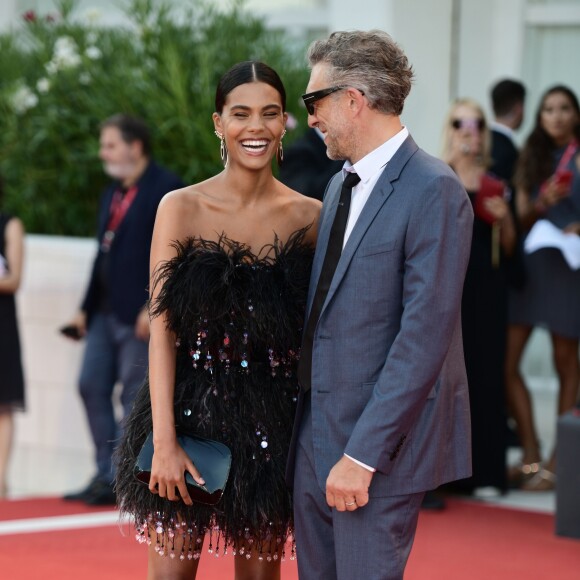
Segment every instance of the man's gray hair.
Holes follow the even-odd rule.
[[[400,115],[406,98],[410,91],[414,73],[403,51],[387,33],[379,30],[364,31],[334,32],[326,39],[313,42],[309,48],[307,56],[311,67],[322,62],[330,65],[327,77],[328,82],[335,86],[342,85],[352,87],[363,91],[369,102],[370,107],[386,114]]]

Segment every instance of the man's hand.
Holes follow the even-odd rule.
[[[140,312],[137,318],[135,325],[135,336],[139,339],[145,341],[149,340],[150,332],[150,322],[149,317],[148,310],[145,306]]]
[[[66,326],[69,327],[75,327],[78,331],[78,337],[71,337],[69,334],[69,339],[78,340],[86,336],[87,328],[87,317],[85,311],[79,311],[75,316]]]
[[[334,507],[339,511],[353,511],[360,507],[365,506],[369,500],[368,490],[373,476],[372,472],[357,464],[344,455],[331,470],[327,479],[326,486],[326,499],[329,506]]]

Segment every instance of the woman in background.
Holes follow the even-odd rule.
[[[444,132],[444,159],[454,170],[465,187],[473,204],[475,216],[470,258],[466,275],[462,300],[463,338],[470,399],[472,430],[473,476],[454,485],[454,489],[469,493],[478,487],[494,487],[501,491],[506,490],[506,428],[504,374],[508,293],[508,271],[516,244],[516,230],[508,202],[509,192],[503,182],[489,173],[490,157],[490,133],[481,107],[471,99],[461,99],[454,102],[449,112]]]
[[[0,210],[0,499],[7,498],[7,473],[14,432],[14,410],[24,409],[24,385],[15,302],[15,294],[20,285],[23,265],[23,251],[24,229],[20,220]],[[0,181],[0,208],[2,200],[2,185]]]
[[[528,282],[521,291],[514,291],[511,298],[506,377],[511,412],[516,421],[523,452],[521,463],[510,469],[510,479],[527,491],[553,490],[555,482],[555,454],[542,467],[540,445],[536,432],[529,392],[519,369],[523,352],[534,327],[542,326],[550,332],[552,342],[554,363],[559,381],[558,414],[563,414],[575,405],[580,379],[580,365],[578,354],[580,331],[580,270],[571,269],[560,251],[554,248],[543,248],[524,256]],[[566,234],[580,235],[580,108],[576,95],[566,86],[556,86],[549,89],[542,97],[533,128],[522,151],[514,180],[517,192],[518,217],[526,234],[539,220],[545,220]]]

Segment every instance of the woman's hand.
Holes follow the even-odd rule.
[[[565,227],[563,231],[566,233],[580,235],[580,222],[573,222]]]
[[[136,320],[135,327],[135,336],[139,339],[146,342],[150,336],[150,321],[149,317],[148,308],[144,307],[140,312]]]
[[[177,501],[181,498],[186,505],[193,504],[188,492],[185,480],[185,471],[189,472],[198,484],[204,485],[205,481],[193,463],[178,442],[174,441],[173,443],[160,443],[154,444],[154,450],[149,490],[153,493],[172,501]]]
[[[487,211],[494,217],[496,222],[498,221],[501,222],[511,217],[510,210],[507,202],[502,198],[497,196],[495,197],[489,197],[484,200],[484,206]]]
[[[555,205],[569,195],[570,187],[564,183],[560,183],[553,178],[552,178],[547,181],[545,186],[540,193],[539,200],[543,205],[545,209],[547,209]]]

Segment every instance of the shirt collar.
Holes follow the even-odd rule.
[[[403,127],[399,132],[353,165],[347,160],[343,168],[343,177],[346,177],[347,173],[352,172],[356,172],[361,179],[361,183],[366,183],[376,175],[391,159],[410,133],[407,128]]]
[[[490,129],[494,130],[508,137],[513,141],[515,136],[514,131],[509,127],[503,124],[499,123],[493,120],[490,124]]]

